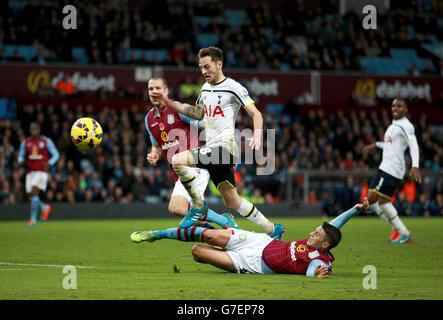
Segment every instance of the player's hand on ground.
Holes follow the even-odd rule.
[[[414,177],[415,181],[417,181],[419,183],[423,182],[422,181],[421,175],[419,169],[415,167],[412,167],[410,171],[410,174],[409,175]]]
[[[159,155],[156,153],[150,153],[148,154],[147,155],[147,160],[152,166],[156,166],[156,164],[159,159]]]
[[[329,273],[329,271],[328,267],[320,265],[319,266],[318,265],[314,271],[314,277],[317,278],[327,278]]]
[[[369,207],[369,203],[367,197],[365,197],[363,201],[363,203],[360,203],[355,206],[355,207],[358,211],[362,211],[368,209]]]

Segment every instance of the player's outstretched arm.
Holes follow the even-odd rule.
[[[253,121],[254,130],[253,135],[254,136],[248,140],[250,141],[249,145],[251,148],[256,150],[260,149],[261,145],[261,140],[263,132],[263,118],[261,113],[253,103],[245,107],[245,108],[248,114],[252,117]]]
[[[154,99],[161,101],[162,104],[169,108],[185,115],[191,118],[198,120],[202,120],[204,117],[204,109],[200,106],[194,106],[184,105],[176,102],[168,98],[164,93],[158,92],[152,92],[151,95]]]

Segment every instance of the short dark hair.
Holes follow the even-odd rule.
[[[155,76],[150,79],[149,80],[147,83],[148,86],[150,84],[148,83],[152,80],[162,80],[163,83],[166,88],[168,88],[168,84],[166,79],[163,77],[157,76]]]
[[[341,239],[341,232],[339,229],[332,225],[326,222],[322,223],[322,227],[324,230],[326,234],[325,239],[329,244],[330,245],[328,249],[330,250],[338,245]]]
[[[219,48],[214,46],[210,46],[210,47],[200,49],[198,53],[198,58],[200,59],[207,56],[211,57],[213,61],[219,61],[223,62],[223,51]]]
[[[408,105],[406,101],[407,100],[405,100],[402,98],[396,98],[392,101],[397,100],[398,100],[398,101],[403,103],[405,107],[408,107]]]

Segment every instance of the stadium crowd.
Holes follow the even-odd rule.
[[[99,201],[107,203],[156,202],[168,200],[174,184],[170,169],[164,161],[156,167],[149,166],[145,158],[150,146],[144,123],[146,110],[140,110],[136,104],[119,111],[106,107],[95,113],[92,105],[79,105],[72,111],[65,102],[58,106],[37,104],[20,107],[17,121],[0,120],[0,203],[21,203],[26,201],[24,190],[25,168],[17,164],[19,143],[29,134],[29,124],[35,120],[41,124],[42,133],[53,140],[61,155],[60,159],[50,170],[51,176],[45,198],[48,202],[90,202]],[[303,200],[303,176],[299,171],[313,169],[325,173],[339,170],[363,172],[368,169],[376,169],[380,163],[381,152],[375,152],[366,157],[361,154],[363,146],[383,137],[384,131],[391,121],[386,110],[380,115],[363,111],[346,114],[342,111],[325,115],[322,109],[311,109],[307,116],[301,117],[294,109],[293,102],[289,102],[281,115],[276,116],[273,111],[264,113],[265,128],[274,128],[279,139],[275,143],[275,171],[272,175],[255,176],[255,165],[239,164],[235,175],[239,193],[257,203],[282,201],[288,198],[286,181],[290,175],[293,180],[293,194],[288,196],[299,202],[318,202],[323,204],[324,214],[333,215],[356,202],[367,192],[368,178],[347,177],[332,189],[321,183]],[[414,215],[441,215],[443,207],[442,177],[437,175],[430,183],[416,186],[414,182],[406,181],[403,190],[396,198],[396,204],[400,209],[401,214]],[[421,168],[438,171],[443,167],[443,127],[428,126],[424,114],[420,119],[413,119],[421,152]],[[77,118],[91,114],[102,124],[105,136],[100,146],[93,151],[79,152],[70,139],[70,128]],[[236,124],[239,130],[252,127],[251,119],[240,111]],[[219,199],[215,188],[212,184],[207,192],[209,199]],[[266,137],[263,142],[265,147],[269,148]]]
[[[237,20],[229,16],[223,1],[154,1],[133,5],[126,1],[70,1],[78,10],[77,30],[61,30],[63,1],[46,2],[31,0],[13,8],[6,6],[0,16],[0,45],[31,45],[41,48],[33,59],[36,63],[73,62],[72,47],[85,47],[90,64],[158,64],[160,58],[162,65],[181,66],[196,66],[195,54],[202,45],[199,35],[208,35],[218,41],[217,46],[223,49],[226,54],[225,66],[232,67],[289,70],[361,70],[359,57],[390,57],[390,48],[397,47],[420,48],[421,44],[430,42],[430,38],[443,39],[442,30],[436,26],[436,13],[439,9],[437,1],[422,1],[415,10],[412,2],[397,8],[393,2],[390,10],[378,16],[378,30],[362,30],[361,25],[362,16],[351,9],[344,16],[338,15],[337,1],[327,1],[321,6],[316,6],[304,1],[283,1],[277,7],[266,1],[252,2]],[[132,54],[128,56],[126,50],[135,49],[166,49],[166,57],[149,59],[144,55],[138,58]],[[443,74],[443,62],[435,61],[422,70],[412,69],[411,74]],[[24,60],[17,52],[7,57],[4,48],[0,53],[0,61],[19,61]]]

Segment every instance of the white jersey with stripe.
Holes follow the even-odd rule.
[[[218,83],[213,85],[207,82],[203,85],[198,98],[196,104],[205,110],[206,136],[206,146],[211,147],[216,147],[221,146],[227,148],[231,154],[237,155],[237,146],[235,142],[235,123],[237,114],[241,107],[246,107],[254,102],[251,98],[246,88],[236,81],[230,78],[226,78]]]
[[[410,121],[405,117],[398,120],[393,120],[392,124],[388,128],[385,133],[384,137],[382,161],[379,168],[385,172],[399,179],[403,179],[405,172],[405,158],[404,154],[406,150],[411,142],[416,142],[416,139],[414,127]]]

